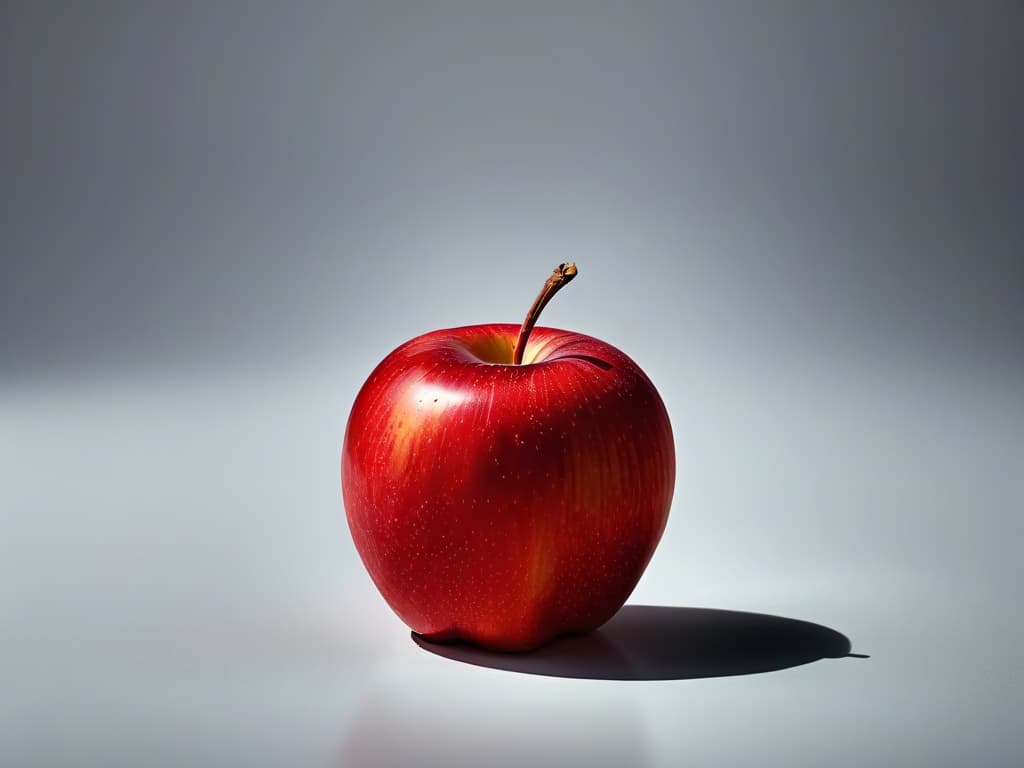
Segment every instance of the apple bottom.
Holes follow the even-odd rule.
[[[516,504],[475,515],[473,498],[467,502],[451,499],[432,514],[430,505],[416,505],[416,514],[391,517],[373,538],[376,545],[356,534],[357,544],[380,592],[398,616],[416,633],[433,642],[463,640],[504,652],[533,649],[561,634],[592,631],[611,618],[628,598],[648,563],[661,532],[658,518],[638,508],[621,515],[599,515],[586,511],[547,510]]]
[[[547,619],[539,618],[528,625],[525,621],[520,632],[502,623],[482,623],[473,628],[452,625],[438,631],[417,631],[414,627],[413,632],[425,640],[436,643],[469,642],[492,650],[506,652],[523,652],[533,650],[549,642],[560,635],[588,633],[598,628],[612,618],[628,597],[628,592],[621,597],[610,601],[599,609],[591,607],[587,610],[574,613],[575,619],[564,623],[561,617]],[[544,624],[555,623],[560,628],[545,631]],[[412,622],[406,621],[406,625],[413,626]]]

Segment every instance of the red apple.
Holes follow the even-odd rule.
[[[355,546],[383,598],[412,630],[433,641],[461,639],[500,651],[536,648],[559,634],[594,630],[617,612],[634,588],[653,553],[667,521],[675,480],[674,444],[668,414],[653,384],[633,360],[611,345],[579,333],[534,326],[539,312],[557,289],[576,274],[575,265],[562,265],[550,277],[522,327],[508,324],[477,325],[431,332],[400,345],[377,366],[358,394],[347,425],[341,467],[344,502]]]

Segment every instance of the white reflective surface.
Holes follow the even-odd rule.
[[[793,391],[747,391],[740,374],[689,388],[689,398],[663,387],[677,430],[683,472],[671,524],[632,602],[761,611],[818,622],[843,632],[868,659],[841,659],[752,676],[656,682],[550,679],[460,664],[420,650],[379,598],[356,556],[346,530],[336,468],[346,404],[360,382],[349,374],[62,383],[5,392],[0,405],[0,443],[6,475],[1,492],[3,745],[4,763],[35,765],[299,765],[508,765],[562,763],[570,765],[789,764],[865,765],[898,755],[907,761],[954,766],[981,756],[993,765],[1020,752],[1020,736],[1012,726],[1021,696],[1013,681],[1022,624],[1012,607],[1019,569],[1012,552],[1021,523],[1011,508],[1020,475],[1011,474],[1022,427],[1015,393],[990,388],[985,397],[961,398],[963,381],[910,373],[896,388],[871,376],[846,377],[805,369],[788,373]]]

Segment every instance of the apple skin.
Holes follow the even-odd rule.
[[[615,614],[632,592],[657,546],[667,521],[675,480],[674,442],[667,411],[653,384],[631,358],[609,344],[579,333],[541,327],[533,329],[522,365],[510,365],[519,325],[492,324],[433,331],[402,344],[376,367],[357,396],[347,424],[341,462],[342,489],[350,532],[366,568],[387,603],[412,630],[432,641],[463,640],[496,650],[515,651],[536,648],[562,633],[593,631]]]

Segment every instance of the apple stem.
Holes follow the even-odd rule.
[[[513,364],[518,365],[522,364],[526,346],[529,337],[543,309],[555,294],[576,276],[578,272],[575,263],[562,263],[555,268],[531,306],[521,327],[514,349]]]

